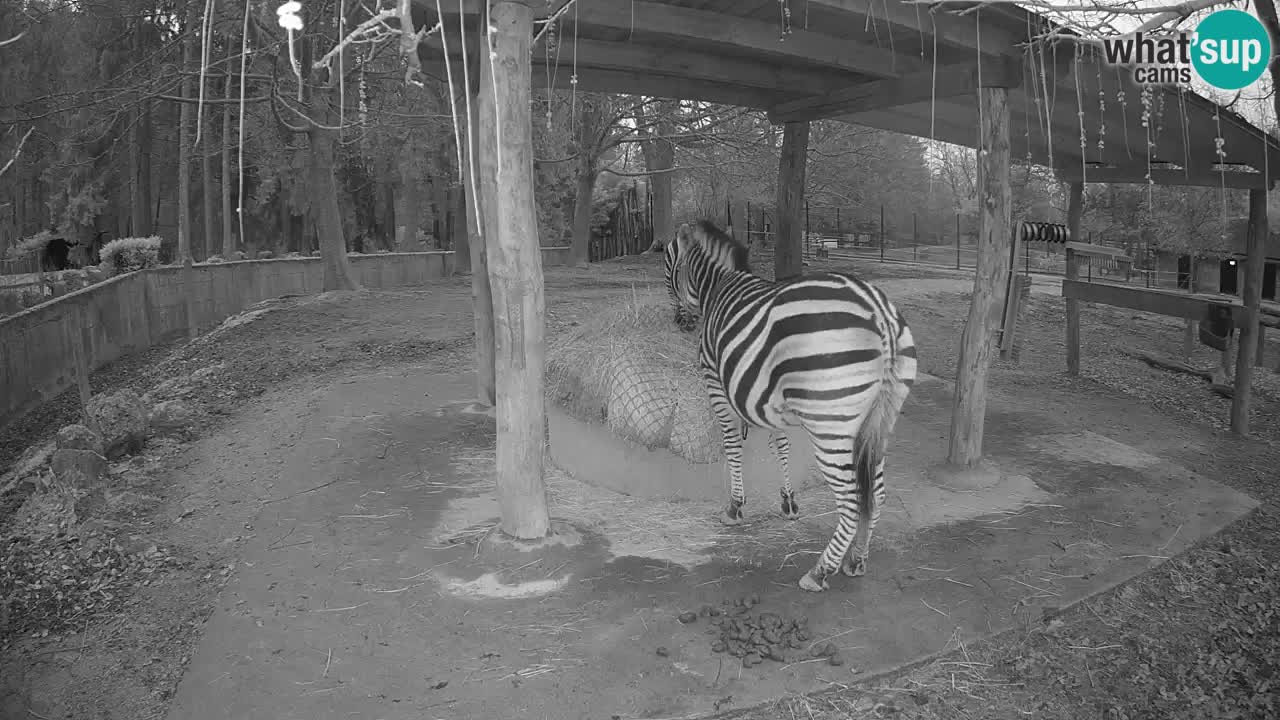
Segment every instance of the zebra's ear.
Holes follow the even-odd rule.
[[[694,237],[695,229],[688,223],[683,223],[678,228],[674,242],[676,242],[679,250],[686,250],[696,241]]]

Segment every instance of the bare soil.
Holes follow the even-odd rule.
[[[248,527],[262,500],[253,486],[271,473],[272,459],[261,452],[271,434],[295,433],[287,417],[264,417],[259,410],[268,403],[301,412],[311,391],[359,370],[417,362],[446,372],[466,369],[473,360],[469,289],[465,280],[450,280],[423,290],[347,293],[273,301],[261,318],[218,331],[208,339],[156,348],[93,374],[94,390],[149,389],[179,378],[200,419],[187,437],[150,443],[143,456],[113,466],[112,478],[100,496],[73,499],[25,486],[0,497],[0,548],[17,548],[26,591],[43,570],[68,581],[66,596],[0,620],[0,716],[19,718],[161,718]],[[1181,718],[1276,717],[1280,628],[1280,564],[1273,550],[1280,541],[1280,403],[1274,374],[1261,371],[1252,416],[1255,438],[1240,439],[1223,432],[1230,403],[1210,392],[1204,381],[1154,370],[1122,351],[1139,349],[1177,357],[1183,332],[1177,321],[1110,308],[1086,308],[1082,324],[1084,367],[1080,379],[1064,376],[1062,300],[1033,295],[1019,363],[996,363],[990,382],[995,392],[1016,401],[1058,407],[1075,423],[1234,486],[1262,501],[1262,507],[1220,535],[1111,592],[1057,614],[1046,622],[960,648],[862,687],[835,687],[821,696],[786,698],[770,706],[731,714],[743,718],[807,717],[1010,718],[1034,717]],[[951,379],[972,280],[962,273],[870,262],[853,270],[884,283],[909,316],[926,372]],[[582,270],[548,269],[548,331],[554,332],[639,283],[661,282],[655,258],[631,258]],[[74,398],[68,393],[0,434],[0,468],[75,418]],[[244,458],[216,484],[183,472],[217,443],[231,443]],[[18,587],[12,582],[0,588],[6,609],[18,601]],[[1213,358],[1202,349],[1193,362],[1208,368]],[[1272,341],[1267,356],[1280,359],[1280,345]]]

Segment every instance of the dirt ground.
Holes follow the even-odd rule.
[[[94,374],[94,390],[153,389],[167,379],[186,378],[186,398],[199,408],[200,420],[187,438],[152,443],[143,456],[115,465],[110,486],[100,497],[61,499],[11,492],[0,498],[0,533],[10,574],[0,579],[8,613],[0,613],[0,717],[161,719],[241,546],[255,536],[250,520],[261,508],[279,459],[262,450],[295,437],[313,394],[355,372],[415,365],[439,372],[465,371],[471,361],[471,324],[467,281],[453,280],[422,290],[350,293],[272,301],[256,321],[221,330],[206,340],[155,349]],[[1280,713],[1274,685],[1280,663],[1273,649],[1280,634],[1280,563],[1272,550],[1280,540],[1280,395],[1274,374],[1260,373],[1252,418],[1255,437],[1244,441],[1222,432],[1230,405],[1199,380],[1154,370],[1122,351],[1139,349],[1176,357],[1183,333],[1177,321],[1110,308],[1087,308],[1083,315],[1083,378],[1064,376],[1062,300],[1038,293],[1032,298],[1020,362],[996,364],[990,385],[996,395],[1058,407],[1068,421],[1235,487],[1261,501],[1263,506],[1225,532],[1129,583],[1056,615],[1043,624],[974,643],[863,686],[834,686],[823,695],[786,698],[766,708],[730,713],[741,718],[807,717],[1014,718],[1028,717],[1182,718],[1273,717]],[[852,270],[881,281],[904,309],[920,347],[923,371],[952,379],[970,278],[956,273],[868,262]],[[552,333],[640,282],[661,282],[653,259],[631,259],[582,270],[548,269],[548,327]],[[73,417],[73,399],[66,395],[0,434],[0,468]],[[220,483],[183,472],[198,461],[216,454],[227,466]],[[1212,357],[1203,349],[1195,362],[1207,368]],[[1267,356],[1280,358],[1280,345],[1272,341]]]

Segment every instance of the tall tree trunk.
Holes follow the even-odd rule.
[[[224,97],[227,102],[223,105],[221,144],[221,182],[220,186],[222,214],[222,247],[221,254],[224,259],[230,260],[236,249],[231,202],[231,190],[233,179],[231,167],[231,149],[233,141],[233,105],[230,101],[233,96],[234,83],[230,71],[230,58],[234,57],[235,51],[233,46],[228,48],[228,70],[225,76]]]
[[[550,533],[550,523],[543,473],[546,425],[544,410],[545,301],[535,201],[529,180],[532,164],[531,71],[532,9],[526,1],[497,3],[491,10],[494,49],[483,64],[480,92],[481,178],[484,188],[485,229],[490,230],[490,241],[486,243],[494,305],[497,394],[497,491],[501,513],[501,532],[519,539],[541,539]]]
[[[311,149],[310,190],[313,219],[324,269],[324,290],[354,290],[360,287],[348,259],[335,175],[335,162],[338,132],[313,125],[307,133]],[[337,123],[336,113],[332,111],[331,96],[335,90],[321,87],[312,93],[313,105],[317,110],[317,123],[331,127]]]
[[[475,345],[477,401],[489,407],[494,407],[496,403],[494,308],[486,246],[489,240],[484,230],[484,185],[480,179],[480,143],[479,100],[478,93],[473,93],[471,113],[468,120],[466,141],[471,153],[470,159],[464,159],[463,179],[466,184],[464,194],[466,202],[465,213],[471,268]],[[474,166],[476,178],[471,177]]]
[[[196,55],[194,41],[190,34],[196,22],[196,3],[190,3],[188,9],[184,26],[188,34],[182,45],[183,66],[184,72],[181,88],[181,101],[179,111],[178,204],[178,257],[183,266],[183,291],[188,338],[195,338],[198,333],[198,320],[195,316],[195,305],[193,301],[194,285],[191,251],[190,167],[191,161],[191,129],[195,106],[185,100],[193,96],[194,82],[193,75],[198,68],[195,61]]]
[[[598,174],[593,157],[588,154],[579,159],[576,186],[572,248],[572,258],[574,263],[580,265],[588,263],[591,234],[591,222],[593,206],[593,193]]]
[[[394,200],[395,243],[397,249],[403,250],[416,240],[416,232],[421,213],[419,199],[421,195],[420,179],[416,174],[415,159],[417,150],[414,146],[411,133],[406,133],[402,143],[401,151],[397,155],[397,169],[399,181],[396,188]]]
[[[659,103],[656,111],[665,117],[657,122],[654,137],[642,143],[642,150],[648,173],[648,182],[652,198],[652,217],[654,242],[664,245],[673,239],[675,231],[673,212],[673,175],[670,171],[674,166],[674,146],[668,138],[672,133],[672,125],[666,118],[673,110],[675,103],[666,101]]]
[[[133,186],[131,209],[131,234],[135,237],[146,237],[151,235],[153,229],[152,216],[151,167],[150,156],[152,140],[151,135],[151,102],[144,98],[139,101],[134,113],[132,135],[132,147],[129,158],[129,168]],[[134,57],[142,57],[145,51],[145,35],[147,28],[147,19],[139,18],[136,23],[133,40]]]
[[[216,220],[213,161],[216,150],[214,143],[213,122],[208,122],[201,129],[201,165],[203,238],[197,256],[206,259],[211,255],[215,254]]]

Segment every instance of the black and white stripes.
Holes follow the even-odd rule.
[[[894,424],[916,375],[916,349],[906,321],[880,289],[844,273],[820,273],[776,284],[749,273],[745,248],[708,221],[682,226],[665,250],[667,287],[676,306],[676,322],[689,331],[702,317],[700,360],[712,408],[722,429],[732,494],[723,521],[739,523],[745,498],[742,480],[742,443],[748,426],[770,428],[770,443],[783,471],[782,512],[791,519],[799,515],[786,466],[789,449],[785,427],[803,426],[815,446],[817,465],[837,498],[840,523],[814,567],[799,581],[802,588],[816,592],[827,587],[826,577],[840,568],[849,577],[864,574],[870,539],[884,501],[883,458]],[[864,538],[856,544],[860,520],[866,524]]]

